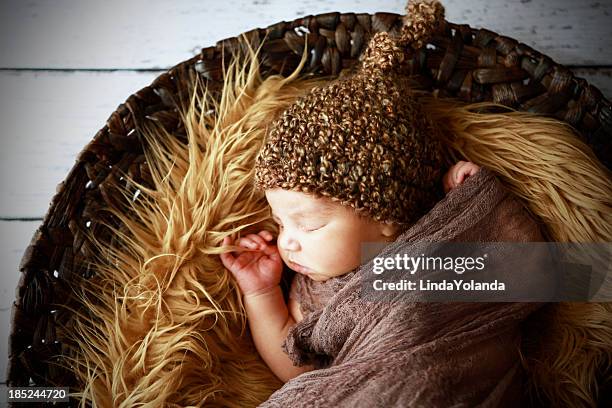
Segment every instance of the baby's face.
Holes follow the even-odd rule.
[[[279,235],[277,243],[280,254],[285,263],[296,272],[304,274],[317,281],[323,281],[349,272],[361,264],[361,242],[392,241],[395,235],[396,228],[389,224],[377,222],[369,218],[360,217],[350,208],[323,198],[318,198],[304,193],[277,188],[265,191],[268,202],[271,206],[274,219],[279,225]]]

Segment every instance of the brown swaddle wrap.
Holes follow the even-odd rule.
[[[408,302],[367,302],[360,296],[361,284],[360,274],[368,273],[371,262],[345,275],[322,282],[314,282],[298,274],[290,295],[300,302],[304,319],[291,329],[283,347],[296,365],[313,364],[319,368],[292,379],[261,405],[266,407],[279,406],[361,406],[365,407],[384,406],[515,406],[520,403],[522,372],[519,361],[519,351],[521,336],[519,324],[544,303]],[[467,242],[542,241],[539,228],[518,199],[510,194],[490,171],[484,168],[450,193],[413,226],[385,248],[381,254],[394,253],[403,243],[425,241],[429,242],[452,241]]]

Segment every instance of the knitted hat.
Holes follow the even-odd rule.
[[[399,38],[393,39],[389,33],[379,32],[373,36],[363,54],[360,69],[348,78],[338,79],[323,87],[315,88],[288,107],[270,127],[267,140],[256,160],[255,187],[262,190],[280,188],[328,197],[378,221],[388,221],[403,224],[411,224],[427,212],[439,199],[443,161],[436,127],[425,115],[420,105],[412,95],[405,76],[400,73],[400,66],[408,54],[423,46],[434,31],[439,29],[444,21],[444,9],[438,1],[409,2]]]

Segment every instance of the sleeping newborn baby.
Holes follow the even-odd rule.
[[[322,281],[349,273],[361,264],[360,248],[362,242],[393,241],[401,231],[397,224],[377,221],[368,216],[359,215],[352,209],[334,202],[327,198],[319,198],[301,192],[275,188],[264,191],[272,211],[272,215],[279,228],[279,234],[275,246],[273,233],[266,230],[240,238],[235,244],[247,250],[236,255],[230,252],[221,255],[222,263],[235,277],[241,291],[253,338],[258,351],[275,375],[284,382],[302,373],[314,369],[309,365],[296,367],[282,350],[281,346],[291,327],[302,320],[300,305],[292,298],[285,304],[280,285],[283,262],[295,271],[317,281]],[[442,180],[445,193],[461,184],[465,178],[475,174],[480,167],[470,162],[460,162],[450,168]],[[227,236],[222,245],[233,245],[232,240]]]
[[[346,274],[360,265],[361,241],[392,241],[424,215],[443,197],[442,186],[447,190],[462,182],[467,175],[474,174],[478,168],[470,163],[458,163],[442,181],[442,170],[450,167],[442,149],[440,128],[429,118],[410,86],[404,63],[412,59],[412,51],[421,47],[443,22],[443,9],[439,3],[424,2],[410,6],[409,18],[398,39],[385,32],[376,33],[360,57],[361,64],[355,72],[314,88],[287,107],[266,130],[266,140],[255,162],[255,188],[265,194],[280,229],[277,246],[272,243],[274,238],[268,230],[241,238],[237,244],[244,249],[237,255],[225,252],[220,259],[235,277],[244,297],[244,304],[255,344],[263,359],[281,380],[286,381],[304,372],[312,370],[312,366],[295,366],[281,347],[291,327],[301,320],[300,307],[293,302],[286,306],[279,284],[284,262],[298,273],[320,281]],[[231,238],[225,238],[223,245],[232,244]]]

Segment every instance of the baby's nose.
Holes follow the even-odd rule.
[[[282,249],[286,251],[289,251],[294,252],[299,250],[300,249],[299,242],[288,234],[284,233],[280,233],[278,237],[278,246]]]

